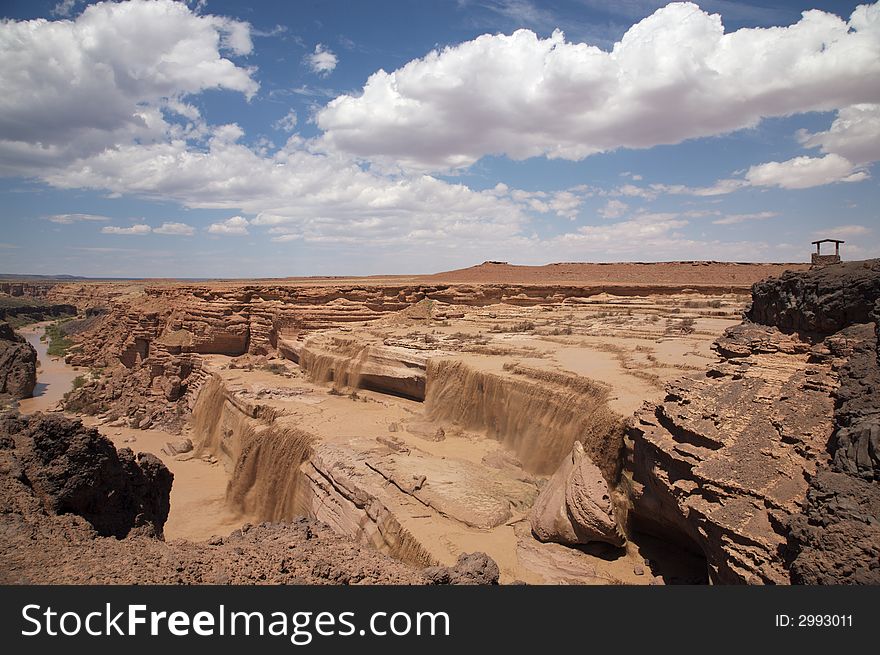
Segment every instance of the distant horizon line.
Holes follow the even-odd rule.
[[[647,266],[673,264],[721,264],[747,266],[773,265],[777,266],[800,265],[810,265],[810,261],[764,261],[690,260],[639,261],[603,261],[599,262],[579,261],[550,262],[543,264],[518,264],[497,260],[487,260],[474,265],[430,273],[349,274],[256,276],[252,277],[197,276],[193,277],[167,276],[98,276],[61,274],[0,273],[0,281],[9,282],[19,280],[34,279],[50,281],[55,280],[133,281],[156,280],[200,281],[219,280],[223,281],[296,279],[328,279],[410,277],[430,277],[486,266],[506,266],[514,268],[539,268],[569,265],[599,266],[616,265],[643,265]]]

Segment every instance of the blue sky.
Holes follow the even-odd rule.
[[[90,3],[68,2],[4,2],[0,27],[0,226],[0,272],[125,277],[252,277],[432,272],[499,259],[528,265],[560,261],[652,261],[669,260],[802,261],[814,237],[839,236],[847,258],[880,257],[876,159],[880,159],[880,8],[853,2],[685,3],[497,0],[344,2],[156,2]]]

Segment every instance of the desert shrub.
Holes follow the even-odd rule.
[[[523,321],[517,322],[510,325],[495,324],[489,328],[488,332],[499,333],[515,333],[530,332],[535,330],[536,326],[534,322],[529,320],[525,320]]]
[[[287,373],[287,369],[283,364],[276,362],[269,362],[261,368],[266,371],[278,375],[283,375]]]
[[[46,327],[45,336],[48,343],[47,354],[56,357],[63,357],[74,344],[74,341],[65,336],[61,328],[63,321],[58,321]]]

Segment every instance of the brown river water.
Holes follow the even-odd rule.
[[[41,322],[21,328],[17,331],[36,349],[38,360],[37,382],[32,398],[24,399],[19,402],[19,408],[22,414],[27,414],[39,411],[51,411],[63,397],[65,393],[71,390],[73,381],[80,373],[79,369],[66,365],[62,358],[50,357],[47,353],[48,343],[40,341],[46,327],[51,322]]]

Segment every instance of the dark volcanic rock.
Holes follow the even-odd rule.
[[[0,425],[0,432],[5,437],[14,439],[15,447],[12,455],[20,464],[24,478],[47,511],[57,514],[73,513],[86,519],[100,535],[121,538],[133,531],[144,534],[160,536],[170,508],[169,497],[174,475],[153,455],[140,453],[136,457],[130,449],[116,450],[112,443],[93,428],[86,428],[81,423],[58,414],[37,414],[30,417],[4,419]]]
[[[836,432],[828,447],[834,457],[830,469],[822,471],[812,478],[805,512],[789,521],[788,554],[792,582],[807,584],[880,584],[880,392],[880,367],[878,363],[876,325],[851,326],[826,340],[832,353],[845,357],[845,363],[838,371],[840,381],[835,412]]]
[[[37,357],[35,349],[23,338],[16,334],[8,324],[0,321],[0,396],[6,394],[16,399],[31,397],[36,384],[36,369]]]
[[[789,545],[794,558],[790,565],[791,581],[796,584],[880,584],[880,485],[848,475],[831,471],[822,471],[812,479],[808,497],[808,505],[804,514],[793,518],[790,524]]]
[[[877,340],[874,325],[859,325],[847,329],[836,335],[832,350],[843,347],[848,355],[846,364],[839,369],[840,386],[836,394],[837,402],[835,417],[839,428],[831,445],[835,470],[870,480],[880,480],[880,364],[877,357]]]
[[[871,322],[873,309],[880,296],[880,260],[873,260],[849,262],[814,269],[804,272],[786,272],[781,277],[768,279],[755,284],[752,291],[752,306],[745,316],[753,322],[779,327],[782,331],[796,331],[811,335],[827,336],[839,331],[850,325]]]

